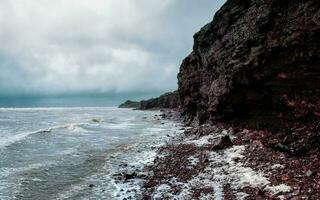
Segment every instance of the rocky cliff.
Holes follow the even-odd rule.
[[[175,92],[169,92],[162,95],[156,98],[154,98],[147,100],[139,101],[141,102],[131,101],[129,100],[120,105],[119,104],[119,108],[133,108],[142,110],[157,109],[161,109],[165,108],[172,109],[176,109],[178,108],[180,104],[179,95],[177,91],[173,91]]]
[[[162,95],[156,98],[151,99],[147,100],[141,101],[140,109],[144,110],[153,109],[169,108],[171,109],[178,108],[180,104],[179,96],[177,91],[173,92],[170,92]]]
[[[178,78],[179,90],[182,112],[191,119],[197,120],[201,123],[208,121],[249,117],[266,117],[292,120],[305,118],[314,119],[320,117],[320,4],[318,0],[229,0],[216,14],[212,22],[203,27],[194,37],[194,43],[193,52],[183,61]]]

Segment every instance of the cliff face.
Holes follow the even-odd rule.
[[[161,95],[160,97],[142,101],[140,103],[140,109],[144,110],[153,109],[169,108],[172,109],[178,108],[180,104],[179,96],[177,91],[173,92],[171,92]]]
[[[175,92],[169,92],[158,97],[147,100],[139,101],[141,102],[131,101],[129,100],[120,105],[119,104],[119,108],[133,108],[142,110],[157,109],[161,109],[165,108],[172,109],[176,109],[178,108],[180,104],[179,95],[177,91],[173,91]]]
[[[179,91],[182,113],[192,119],[196,119],[201,123],[215,120],[262,116],[267,116],[291,120],[305,118],[316,118],[320,116],[320,6],[319,0],[229,0],[216,14],[212,22],[208,24],[195,34],[193,51],[182,63],[178,77]]]

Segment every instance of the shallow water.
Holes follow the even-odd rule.
[[[111,178],[110,174],[115,172],[122,162],[144,163],[155,154],[150,149],[150,145],[156,145],[167,140],[166,135],[175,133],[179,129],[179,125],[168,121],[158,120],[155,116],[158,112],[147,112],[113,108],[52,108],[8,109],[2,108],[0,112],[0,200],[20,199],[45,200],[58,199],[115,199],[116,186]]]

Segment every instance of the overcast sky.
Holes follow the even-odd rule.
[[[85,0],[0,0],[0,96],[39,95],[56,95],[90,93],[110,93],[159,92],[174,90],[176,86],[176,76],[182,59],[191,52],[193,41],[192,35],[212,19],[215,12],[225,2],[222,0]]]

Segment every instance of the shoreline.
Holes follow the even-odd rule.
[[[127,174],[118,174],[118,180],[124,183],[131,181],[140,180],[140,188],[135,188],[141,192],[139,199],[244,199],[315,199],[320,197],[320,175],[319,171],[320,163],[317,156],[313,155],[301,157],[295,157],[286,152],[277,151],[265,145],[262,141],[261,135],[266,135],[265,132],[242,128],[244,129],[232,127],[232,125],[224,123],[218,123],[214,125],[210,124],[206,124],[199,126],[187,127],[185,124],[182,129],[183,133],[170,136],[168,141],[165,145],[157,147],[154,159],[144,165],[140,170]],[[167,109],[162,111],[161,118],[172,121],[183,121],[179,117],[179,113],[173,110]],[[122,199],[136,199],[137,196],[129,196]],[[124,189],[122,193],[128,193]]]
[[[142,142],[135,147],[130,149],[130,156],[127,156],[126,153],[120,154],[116,156],[111,157],[118,162],[118,169],[110,174],[111,179],[114,186],[116,190],[114,192],[114,199],[144,199],[143,189],[145,180],[152,174],[145,170],[146,166],[151,166],[158,154],[158,150],[163,146],[166,146],[168,142],[172,141],[173,138],[179,138],[182,132],[182,125],[181,121],[176,118],[176,120],[171,120],[165,117],[164,113],[160,111],[159,113],[154,115],[153,118],[161,124],[164,125],[168,125],[172,128],[166,132],[156,136],[147,136],[153,138],[152,143],[148,143]],[[155,109],[151,110],[143,110],[143,112],[154,111],[159,111],[159,109]]]

